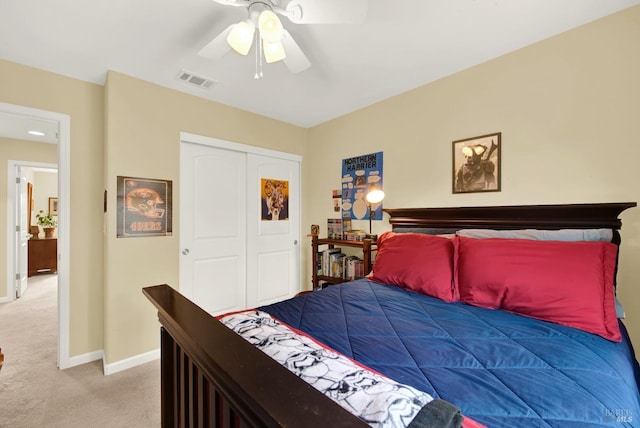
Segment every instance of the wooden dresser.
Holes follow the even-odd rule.
[[[57,238],[46,238],[44,239],[30,239],[28,242],[28,277],[38,273],[53,273],[57,272]]]

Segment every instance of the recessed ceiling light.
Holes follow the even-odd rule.
[[[43,136],[46,134],[40,131],[35,130],[31,130],[27,132],[29,133],[28,134],[36,136]]]

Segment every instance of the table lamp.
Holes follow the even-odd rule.
[[[373,215],[372,204],[376,204],[381,202],[385,196],[384,192],[380,189],[376,187],[372,187],[366,195],[365,198],[368,203],[369,207],[369,233],[372,234],[372,219]]]

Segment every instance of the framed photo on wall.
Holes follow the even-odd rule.
[[[452,146],[452,188],[454,194],[461,193],[490,192],[500,191],[501,187],[501,132],[453,141]]]
[[[49,214],[53,216],[57,216],[58,214],[58,198],[56,197],[50,197],[49,200]]]
[[[117,238],[135,237],[166,236],[172,235],[172,181],[168,180],[118,176],[117,181]]]

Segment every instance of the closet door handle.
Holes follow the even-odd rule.
[[[185,249],[183,249],[182,252],[183,255],[188,255],[189,253],[189,249],[187,248]]]

